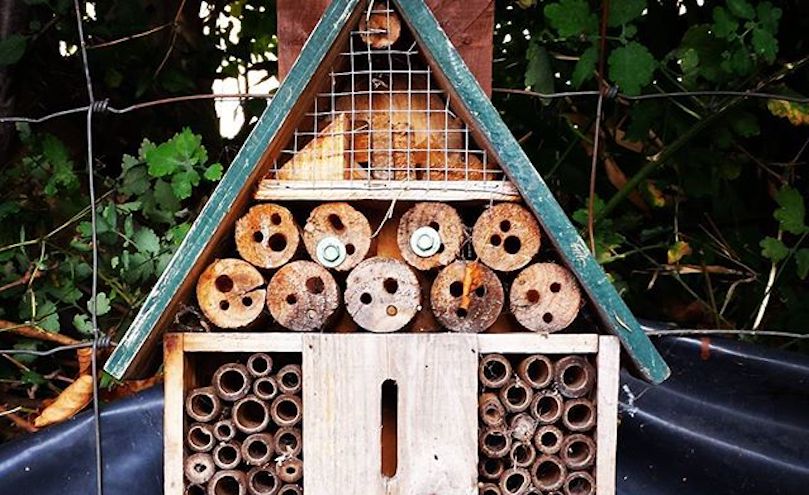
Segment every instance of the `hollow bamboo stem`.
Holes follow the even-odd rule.
[[[186,414],[196,421],[205,423],[212,421],[220,415],[222,407],[220,400],[212,387],[202,387],[191,390],[187,395],[185,406]]]
[[[218,368],[214,373],[212,380],[212,386],[218,396],[223,400],[233,402],[241,399],[248,394],[252,385],[252,379],[247,369],[244,365],[237,363],[226,363]]]
[[[191,484],[203,484],[209,482],[215,471],[215,465],[212,456],[207,453],[196,453],[186,457],[184,464],[184,472],[187,479]]]
[[[253,395],[249,395],[239,400],[234,406],[232,413],[235,426],[240,431],[246,434],[258,433],[264,431],[270,423],[270,414],[268,404]]]
[[[512,367],[510,362],[503,355],[497,354],[487,354],[480,359],[479,370],[479,380],[485,387],[493,389],[498,389],[504,386],[508,381],[512,374]]]
[[[207,486],[207,495],[246,495],[247,491],[247,484],[245,474],[239,471],[233,470],[223,470],[214,474]]]

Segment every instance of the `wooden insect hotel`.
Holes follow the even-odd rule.
[[[151,364],[152,350],[162,337],[165,351],[165,494],[224,495],[425,495],[614,494],[619,344],[640,374],[657,383],[669,374],[665,365],[486,96],[492,48],[479,50],[459,26],[481,21],[490,40],[493,4],[487,0],[456,2],[333,0],[326,8],[266,110],[105,368],[114,378],[132,377]],[[457,22],[452,37],[438,24],[453,16]],[[295,32],[293,15],[281,20],[279,31]],[[295,1],[279,2],[279,13],[295,11]],[[484,69],[472,73],[461,55]]]

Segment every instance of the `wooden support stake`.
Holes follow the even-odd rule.
[[[247,495],[247,485],[245,473],[235,470],[223,470],[214,474],[207,486],[207,495]]]
[[[533,485],[543,491],[550,491],[562,488],[567,474],[567,470],[563,462],[557,457],[553,455],[542,455],[534,464],[531,468],[531,478]]]
[[[225,470],[236,469],[242,461],[241,452],[241,443],[235,440],[231,440],[231,441],[219,443],[214,449],[212,454],[213,462],[221,469]]]
[[[473,227],[472,240],[473,246],[477,255],[481,261],[494,270],[508,272],[517,270],[527,265],[538,252],[541,240],[540,228],[533,214],[520,205],[512,203],[499,203],[484,211]]]
[[[583,434],[574,434],[564,438],[562,443],[560,456],[564,463],[572,470],[586,469],[590,467],[595,463],[596,453],[596,445],[592,438]]]
[[[197,283],[196,292],[198,303],[205,316],[216,326],[225,329],[233,329],[246,327],[255,321],[261,313],[266,294],[264,287],[264,278],[258,270],[250,264],[240,259],[221,259],[213,262],[200,276]]]
[[[542,389],[548,386],[554,378],[554,366],[552,361],[547,356],[541,355],[530,355],[522,360],[519,365],[517,371],[519,377],[524,381],[530,384],[533,389]]]
[[[212,386],[217,395],[223,400],[232,402],[244,398],[249,392],[252,384],[252,380],[247,369],[244,365],[237,363],[226,363],[218,368],[213,375],[212,382]]]
[[[290,483],[294,483],[300,480],[303,475],[303,463],[300,459],[292,457],[294,458],[289,458],[281,462],[277,467],[277,475],[283,482]]]
[[[569,326],[575,319],[578,314],[581,303],[581,295],[577,282],[572,274],[566,269],[554,263],[537,263],[526,268],[520,272],[513,282],[510,293],[510,304],[511,312],[522,326],[534,332],[551,333],[561,330]]]
[[[433,283],[431,293],[431,307],[436,318],[449,330],[458,332],[473,333],[483,332],[495,322],[503,308],[504,296],[502,284],[493,271],[477,262],[463,261],[455,261],[440,272]]]
[[[421,289],[416,276],[406,264],[398,260],[375,257],[361,262],[349,275],[347,279],[345,297],[347,311],[359,326],[375,333],[384,333],[393,332],[402,328],[409,323],[414,316],[421,308]]]
[[[333,321],[341,300],[340,291],[333,277],[325,268],[311,261],[295,261],[284,266],[275,273],[270,281],[268,288],[267,306],[274,319],[285,328],[299,332],[322,331]]]
[[[481,384],[488,388],[494,389],[498,389],[504,386],[511,377],[513,370],[510,361],[500,354],[488,354],[481,357],[479,365],[479,380]]]
[[[361,17],[359,25],[359,29],[362,40],[372,48],[377,49],[385,48],[391,46],[398,40],[401,33],[401,22],[397,13],[381,2],[375,4],[369,17]]]
[[[597,417],[594,403],[587,399],[573,399],[565,403],[564,410],[562,416],[562,422],[567,429],[573,432],[583,432],[591,429],[595,426]]]
[[[295,181],[316,181],[343,180],[348,169],[347,152],[347,120],[345,114],[341,113],[333,120],[313,139],[308,143],[277,171],[277,179]]]
[[[333,268],[338,271],[347,271],[353,268],[367,256],[371,245],[371,228],[367,218],[361,213],[347,203],[339,202],[321,204],[312,210],[303,229],[302,235],[307,252],[314,261]],[[343,257],[340,247],[340,243],[345,252]],[[330,251],[330,246],[335,251]]]
[[[274,451],[274,442],[273,435],[266,433],[256,433],[248,436],[241,444],[241,455],[245,463],[252,466],[261,466],[269,462],[272,458]]]
[[[274,449],[276,453],[289,457],[297,457],[301,454],[302,448],[302,434],[300,429],[291,427],[282,427],[277,430],[274,436]]]
[[[199,423],[190,425],[186,436],[186,444],[192,451],[199,452],[209,452],[213,449],[215,442],[211,425]]]
[[[253,467],[248,473],[246,478],[247,488],[250,495],[276,495],[279,489],[281,484],[271,464],[259,467]]]
[[[246,214],[237,221],[235,231],[235,238],[237,249],[241,257],[258,267],[268,269],[280,267],[289,261],[296,254],[300,242],[299,229],[290,211],[286,208],[277,204],[267,203],[251,207]]]
[[[595,384],[596,378],[596,372],[594,367],[589,363],[585,357],[573,355],[561,358],[556,364],[555,369],[555,380],[557,388],[564,397],[571,398],[577,398],[586,396],[591,392]]]
[[[536,433],[534,439],[534,444],[539,451],[543,454],[557,454],[562,447],[564,436],[563,432],[557,427],[552,425],[546,425],[539,428]]]
[[[585,471],[579,471],[568,474],[564,482],[564,495],[596,495],[596,484],[594,478],[590,474]]]
[[[399,222],[397,232],[397,242],[401,255],[410,265],[419,270],[428,270],[438,267],[447,265],[459,257],[461,247],[464,241],[464,225],[457,211],[452,207],[443,203],[422,202],[415,205],[404,213]],[[430,236],[429,232],[419,235],[426,227],[438,233],[438,240]],[[437,251],[430,255],[425,255],[433,251]],[[434,245],[440,242],[440,246]]]
[[[221,403],[219,398],[212,387],[203,387],[192,390],[188,393],[186,398],[185,405],[186,414],[197,422],[205,423],[213,421],[221,412]]]
[[[232,412],[234,423],[237,429],[246,434],[251,434],[261,432],[265,430],[269,424],[270,420],[270,413],[268,405],[262,400],[253,395],[248,395],[235,403]]]
[[[189,483],[196,484],[203,484],[209,482],[215,471],[215,467],[213,459],[211,455],[207,453],[196,453],[187,457],[184,464],[184,473]]]

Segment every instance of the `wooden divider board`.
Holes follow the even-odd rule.
[[[212,353],[295,352],[303,354],[304,454],[304,489],[308,495],[358,494],[369,495],[401,495],[410,494],[473,495],[477,493],[478,428],[477,411],[478,392],[477,371],[479,355],[496,352],[514,354],[597,354],[597,443],[596,482],[598,495],[614,495],[620,348],[617,337],[588,334],[541,335],[537,334],[379,334],[170,333],[165,336],[164,488],[167,495],[183,494],[184,393],[196,385],[194,371],[189,365],[186,353]],[[398,471],[392,478],[383,477],[380,469],[381,383],[388,378],[398,383]]]

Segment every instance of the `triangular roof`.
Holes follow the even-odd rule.
[[[298,103],[314,80],[323,75],[327,58],[345,40],[351,24],[357,21],[367,2],[363,0],[333,0],[305,45],[300,55],[195,222],[170,263],[152,290],[132,324],[106,364],[105,371],[119,380],[133,371],[134,363],[143,363],[158,337],[158,330],[167,324],[178,301],[178,293],[185,292],[204,267],[198,260],[206,260],[231,226],[227,220],[231,212],[245,210],[254,188],[265,171],[261,166],[264,158],[284,147],[282,131],[290,120],[299,120],[302,111]],[[503,169],[537,219],[562,260],[577,277],[605,329],[619,337],[627,353],[643,376],[653,382],[661,382],[669,376],[669,369],[584,243],[576,230],[472,74],[423,0],[392,0],[430,62],[436,78],[449,92],[461,118],[475,130],[476,137]]]

